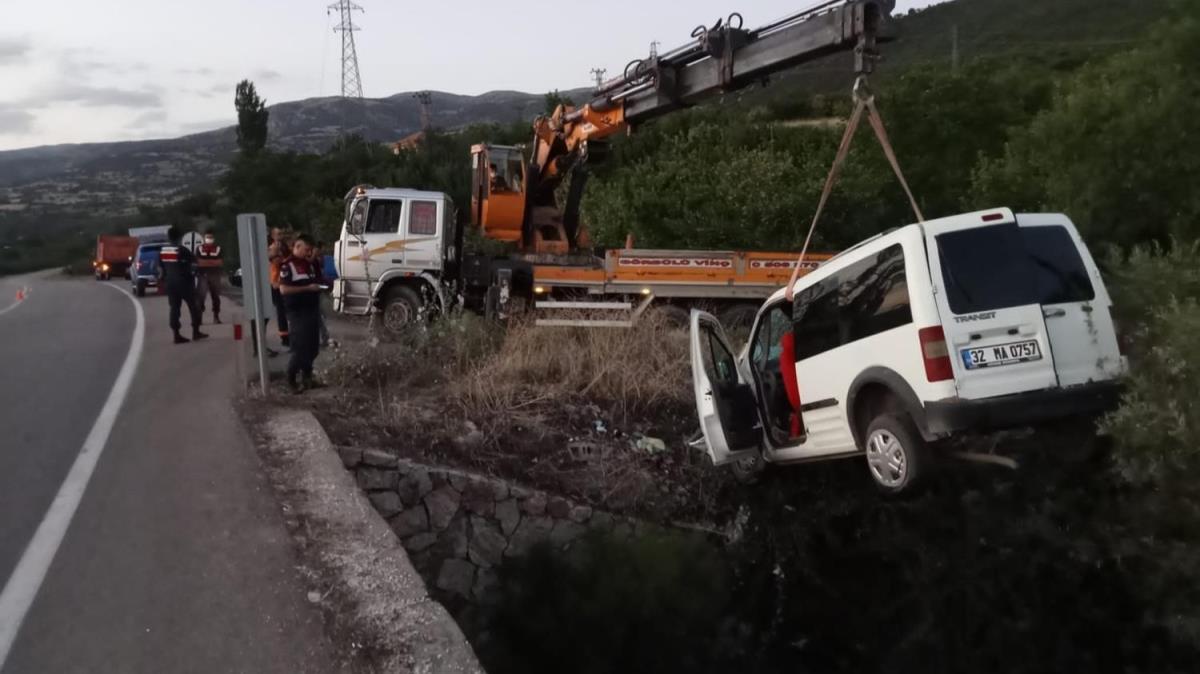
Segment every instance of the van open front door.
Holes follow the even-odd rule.
[[[1055,387],[1058,383],[1037,280],[1028,251],[1013,213],[1005,208],[992,212],[974,213],[925,223],[924,228],[936,300],[960,398],[970,399],[989,398]]]
[[[720,465],[748,457],[759,448],[762,429],[753,387],[746,381],[737,365],[736,357],[717,318],[694,309],[690,317],[691,360],[697,411],[706,448],[715,465]]]

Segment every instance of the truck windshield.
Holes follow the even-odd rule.
[[[955,314],[964,314],[1037,304],[1052,304],[1087,301],[1095,298],[1094,289],[1078,250],[1066,229],[1060,226],[1023,227],[1010,223],[945,233],[936,237],[949,306]]]

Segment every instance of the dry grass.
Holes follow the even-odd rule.
[[[669,325],[661,318],[651,315],[643,318],[631,329],[539,328],[527,323],[510,326],[506,339],[491,356],[480,361],[455,383],[454,394],[467,416],[487,417],[497,412],[511,412],[553,401],[588,401],[624,418],[648,414],[661,407],[674,407],[691,399],[690,370],[686,333]]]

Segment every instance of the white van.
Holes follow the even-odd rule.
[[[780,464],[864,455],[874,482],[887,493],[899,493],[918,485],[931,466],[928,443],[965,431],[986,431],[1099,412],[1115,406],[1125,365],[1115,334],[1110,299],[1096,265],[1071,221],[1062,214],[1020,214],[1003,208],[951,217],[893,230],[856,245],[795,282],[794,304],[780,290],[760,308],[746,347],[736,357],[717,319],[698,310],[691,313],[691,353],[697,408],[704,442],[714,464],[732,464],[744,478],[766,463]]]

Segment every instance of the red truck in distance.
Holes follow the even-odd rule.
[[[102,281],[107,280],[114,276],[122,277],[126,276],[134,255],[136,254],[139,244],[139,239],[131,236],[102,234],[97,237],[95,256],[92,262],[96,279]]]

